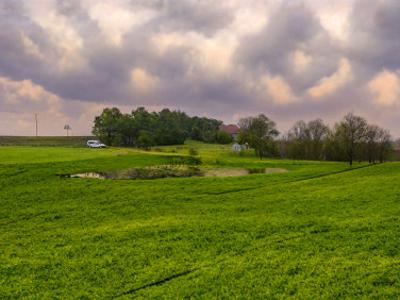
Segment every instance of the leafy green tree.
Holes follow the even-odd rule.
[[[240,131],[239,136],[239,143],[248,143],[255,151],[256,155],[262,159],[263,157],[276,155],[278,151],[275,139],[279,134],[279,132],[276,128],[275,122],[271,120],[263,114],[261,114],[255,117],[249,117],[241,119],[239,122]]]
[[[222,131],[218,131],[216,134],[216,142],[220,144],[228,144],[232,143],[233,139],[231,135],[229,133]]]
[[[96,136],[102,141],[108,145],[114,145],[118,144],[119,133],[119,129],[118,127],[120,118],[122,117],[122,114],[118,108],[114,107],[112,108],[105,108],[100,116],[95,117],[94,124],[92,131],[92,133]]]
[[[141,148],[148,149],[149,149],[156,144],[154,139],[152,133],[146,130],[140,130],[139,133],[137,141],[137,146]]]

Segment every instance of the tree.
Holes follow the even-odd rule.
[[[270,155],[274,155],[278,152],[274,138],[278,136],[279,132],[277,131],[275,122],[274,122],[264,115],[260,114],[259,116],[253,117],[244,118],[239,121],[239,126],[240,130],[239,137],[239,142],[244,143],[248,143],[250,147],[254,148],[256,155],[261,158]]]
[[[347,160],[351,166],[356,154],[359,149],[359,147],[365,139],[367,127],[367,123],[365,119],[361,117],[357,116],[352,113],[348,113],[339,124],[337,124],[335,128],[337,140],[346,155]]]
[[[307,125],[303,120],[299,120],[301,121],[297,121],[289,131],[288,136],[289,143],[288,152],[289,156],[295,159],[304,159],[308,158],[308,150],[307,143],[309,143],[309,135]]]
[[[312,159],[318,160],[323,158],[323,151],[324,143],[329,133],[329,129],[328,125],[325,124],[322,119],[318,119],[308,122],[307,127],[307,131],[310,141],[309,158]]]
[[[95,136],[99,137],[99,139],[108,145],[118,145],[118,133],[119,135],[118,123],[122,115],[118,108],[114,107],[112,108],[105,108],[100,116],[95,117],[94,124],[92,132]]]
[[[216,134],[216,142],[220,144],[229,144],[233,141],[232,137],[229,133],[222,131],[218,131]]]
[[[393,147],[393,144],[391,138],[390,132],[386,129],[378,128],[377,137],[376,142],[377,140],[377,148],[378,158],[381,163],[382,163],[387,160],[387,158]]]
[[[153,146],[155,145],[155,141],[150,131],[142,130],[139,133],[139,135],[137,141],[137,146],[141,148],[148,149]]]
[[[368,125],[366,129],[365,138],[365,145],[364,150],[366,161],[367,159],[369,163],[374,163],[378,158],[378,136],[380,128],[378,126],[374,125]]]
[[[312,159],[317,160],[323,158],[323,150],[324,142],[329,132],[329,128],[321,119],[317,119],[311,121],[307,123],[301,120],[296,122],[289,132],[288,137],[289,142],[290,142],[288,151],[290,157],[300,159]]]
[[[107,144],[111,145],[126,146],[149,147],[149,145],[164,145],[183,144],[188,137],[207,142],[215,142],[217,130],[222,122],[217,120],[201,117],[190,117],[183,112],[179,111],[172,111],[168,109],[164,109],[159,112],[149,112],[143,107],[139,107],[128,114],[123,114],[116,108],[105,108],[100,116],[99,115],[95,119],[92,133]]]

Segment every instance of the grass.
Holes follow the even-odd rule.
[[[47,136],[42,137],[42,136],[37,137],[27,136],[0,136],[0,146],[41,146],[64,147],[85,147],[87,140],[92,139],[96,139],[95,137],[87,136],[72,136],[68,137],[64,136]]]
[[[400,294],[400,241],[398,237],[400,228],[400,163],[374,165],[358,164],[351,169],[344,163],[279,160],[259,160],[248,154],[241,156],[231,154],[227,146],[206,145],[191,142],[185,146],[163,147],[152,152],[122,149],[76,149],[56,147],[0,147],[0,298],[28,298],[39,299],[70,298],[76,299],[109,298],[127,299],[134,298],[272,298],[276,299],[299,298],[315,299],[356,298],[398,298]],[[168,163],[171,155],[188,155],[188,148],[197,149],[205,167],[284,168],[290,172],[221,178],[174,178],[151,180],[109,180],[60,178],[55,174],[108,171]]]

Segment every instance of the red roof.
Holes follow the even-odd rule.
[[[238,134],[240,129],[239,128],[237,125],[232,124],[226,125],[222,124],[221,126],[220,124],[219,130],[230,134]]]

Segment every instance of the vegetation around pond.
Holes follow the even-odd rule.
[[[230,146],[191,143],[185,145],[162,147],[157,151],[142,151],[134,149],[83,149],[52,147],[0,147],[0,298],[74,299],[109,298],[189,298],[308,298],[398,298],[400,294],[400,242],[398,238],[400,215],[400,163],[369,164],[355,162],[352,168],[347,163],[268,159],[258,160],[250,150],[241,156],[231,153]],[[290,171],[235,177],[210,177],[168,178],[156,180],[107,180],[58,178],[58,174],[110,171],[168,164],[172,156],[188,156],[189,148],[194,148],[202,162],[201,167],[258,169],[279,168]]]

